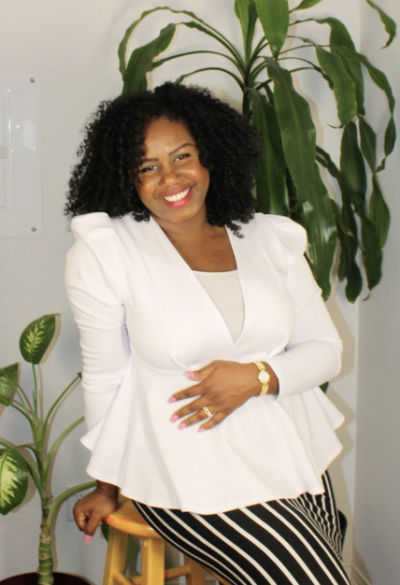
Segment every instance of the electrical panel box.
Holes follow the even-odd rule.
[[[40,236],[42,232],[42,206],[40,140],[40,95],[38,79],[34,76],[17,76],[0,77],[0,237],[7,237]]]

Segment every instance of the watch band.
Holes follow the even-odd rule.
[[[260,382],[261,386],[261,390],[258,396],[262,396],[267,394],[269,390],[269,386],[270,376],[265,367],[263,363],[258,361],[256,362],[252,362],[258,369],[259,370],[258,377],[258,381]]]

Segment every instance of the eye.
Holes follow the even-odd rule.
[[[182,161],[190,157],[191,156],[190,153],[184,153],[177,155],[174,160],[177,161]]]
[[[158,167],[155,165],[151,165],[149,166],[143,167],[139,169],[139,173],[141,174],[148,173],[153,171]]]

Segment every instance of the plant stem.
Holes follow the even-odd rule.
[[[29,414],[28,414],[21,408],[14,403],[11,403],[9,406],[13,408],[19,412],[27,419],[31,426],[33,422],[32,419]]]
[[[28,400],[28,404],[25,399],[26,397],[24,393],[20,391],[20,390],[17,386],[16,391],[16,392],[21,402],[21,406],[25,411],[27,414],[32,415],[32,410]]]
[[[46,417],[44,421],[43,426],[46,428],[49,422],[51,416],[54,411],[58,405],[70,389],[78,382],[80,378],[78,374],[58,397],[50,408]]]
[[[29,408],[29,410],[32,414],[33,412],[33,408],[31,403],[26,393],[23,388],[19,385],[18,387],[24,397],[25,400]]]
[[[38,420],[38,390],[37,377],[35,367],[33,363],[32,362],[32,366],[34,381],[33,399],[34,411],[35,416]]]
[[[54,580],[53,573],[53,558],[51,544],[51,523],[49,515],[49,511],[48,500],[44,500],[42,503],[42,512],[41,529],[39,537],[39,549],[38,560],[39,562],[37,570],[38,576],[38,585],[53,585]]]
[[[69,498],[75,494],[95,487],[96,485],[96,481],[89,481],[69,488],[57,496],[50,505],[49,508],[48,517],[47,521],[50,526],[52,525],[54,516],[60,506]]]
[[[217,51],[205,50],[201,50],[197,51],[191,51],[178,54],[167,57],[154,62],[153,69],[162,65],[166,62],[171,60],[185,56],[199,54],[212,54],[224,57],[233,63],[240,73],[243,74],[243,72],[238,63],[235,59],[223,53]]]
[[[56,449],[65,436],[70,432],[84,420],[84,417],[82,416],[69,426],[57,437],[49,451],[45,460],[43,471],[47,475],[48,470],[50,466],[53,454]]]

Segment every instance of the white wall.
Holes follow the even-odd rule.
[[[63,330],[58,345],[44,369],[47,402],[51,401],[81,367],[77,335],[63,289],[64,256],[72,242],[63,213],[64,198],[70,169],[79,140],[79,133],[87,117],[100,100],[116,96],[121,88],[116,51],[126,27],[144,10],[162,3],[155,0],[138,0],[134,3],[127,0],[57,0],[14,0],[3,8],[0,21],[0,71],[4,74],[22,73],[36,76],[41,82],[42,100],[43,211],[43,238],[0,238],[1,276],[0,280],[1,306],[0,364],[4,365],[18,360],[18,336],[29,321],[45,313],[60,312],[63,316]],[[346,353],[343,374],[332,385],[329,396],[347,415],[347,423],[339,432],[345,450],[333,467],[333,477],[340,506],[351,519],[355,492],[355,423],[357,375],[358,305],[348,306],[340,289],[329,305],[336,323],[345,340]],[[29,503],[0,521],[0,579],[12,574],[35,569],[39,520],[39,501],[37,495],[31,495]],[[71,522],[66,522],[66,510],[61,508],[56,532],[59,569],[85,575],[97,583],[101,582],[104,542],[99,538],[84,547],[82,536]],[[75,431],[60,450],[55,468],[53,490],[56,495],[68,485],[85,480],[86,451],[78,444],[81,428]],[[215,24],[235,42],[240,41],[240,30],[232,15],[233,1],[219,2],[207,0],[195,4],[187,0],[170,0],[175,8],[194,9],[199,16]],[[314,9],[316,15],[333,14],[345,20],[357,40],[359,33],[359,1],[325,0]],[[216,72],[192,78],[194,82],[207,85],[237,104],[240,100],[240,94],[231,80]],[[28,440],[25,426],[8,412],[2,412],[0,434],[18,442]],[[82,413],[79,388],[61,410],[56,424],[60,430]],[[170,19],[161,15],[139,29],[135,39],[138,44],[146,42]],[[156,82],[192,69],[194,63],[189,60],[176,71],[177,63],[157,72]],[[338,139],[323,124],[336,122],[322,113],[318,123],[324,135],[325,146],[335,147]],[[193,45],[195,37],[204,45],[203,37],[185,29],[179,32],[177,48]],[[344,556],[349,563],[353,559],[351,523]],[[315,84],[315,75],[304,82],[305,86]],[[322,103],[325,99],[318,100],[318,110]]]
[[[384,279],[369,301],[360,305],[359,372],[358,405],[355,528],[355,563],[374,585],[392,585],[400,583],[400,559],[399,552],[400,530],[400,512],[398,504],[398,487],[400,483],[400,474],[398,450],[400,442],[400,429],[398,421],[400,409],[399,381],[400,377],[399,342],[400,318],[399,304],[400,294],[399,255],[400,245],[400,233],[398,227],[400,222],[399,179],[400,152],[398,146],[395,153],[389,161],[386,173],[382,175],[381,181],[391,210],[391,230],[385,251],[384,264]],[[399,103],[400,95],[399,60],[400,42],[398,37],[389,49],[379,51],[372,48],[370,42],[371,31],[376,31],[371,18],[371,10],[362,5],[362,49],[377,66],[385,70],[391,80],[395,96]],[[382,98],[375,90],[369,100],[368,105],[378,125],[384,129],[385,120],[381,115]],[[379,5],[400,24],[400,4],[391,0],[380,0]],[[381,47],[385,42],[384,36],[377,31],[375,40]],[[399,110],[397,110],[397,123],[398,129],[400,124]]]

